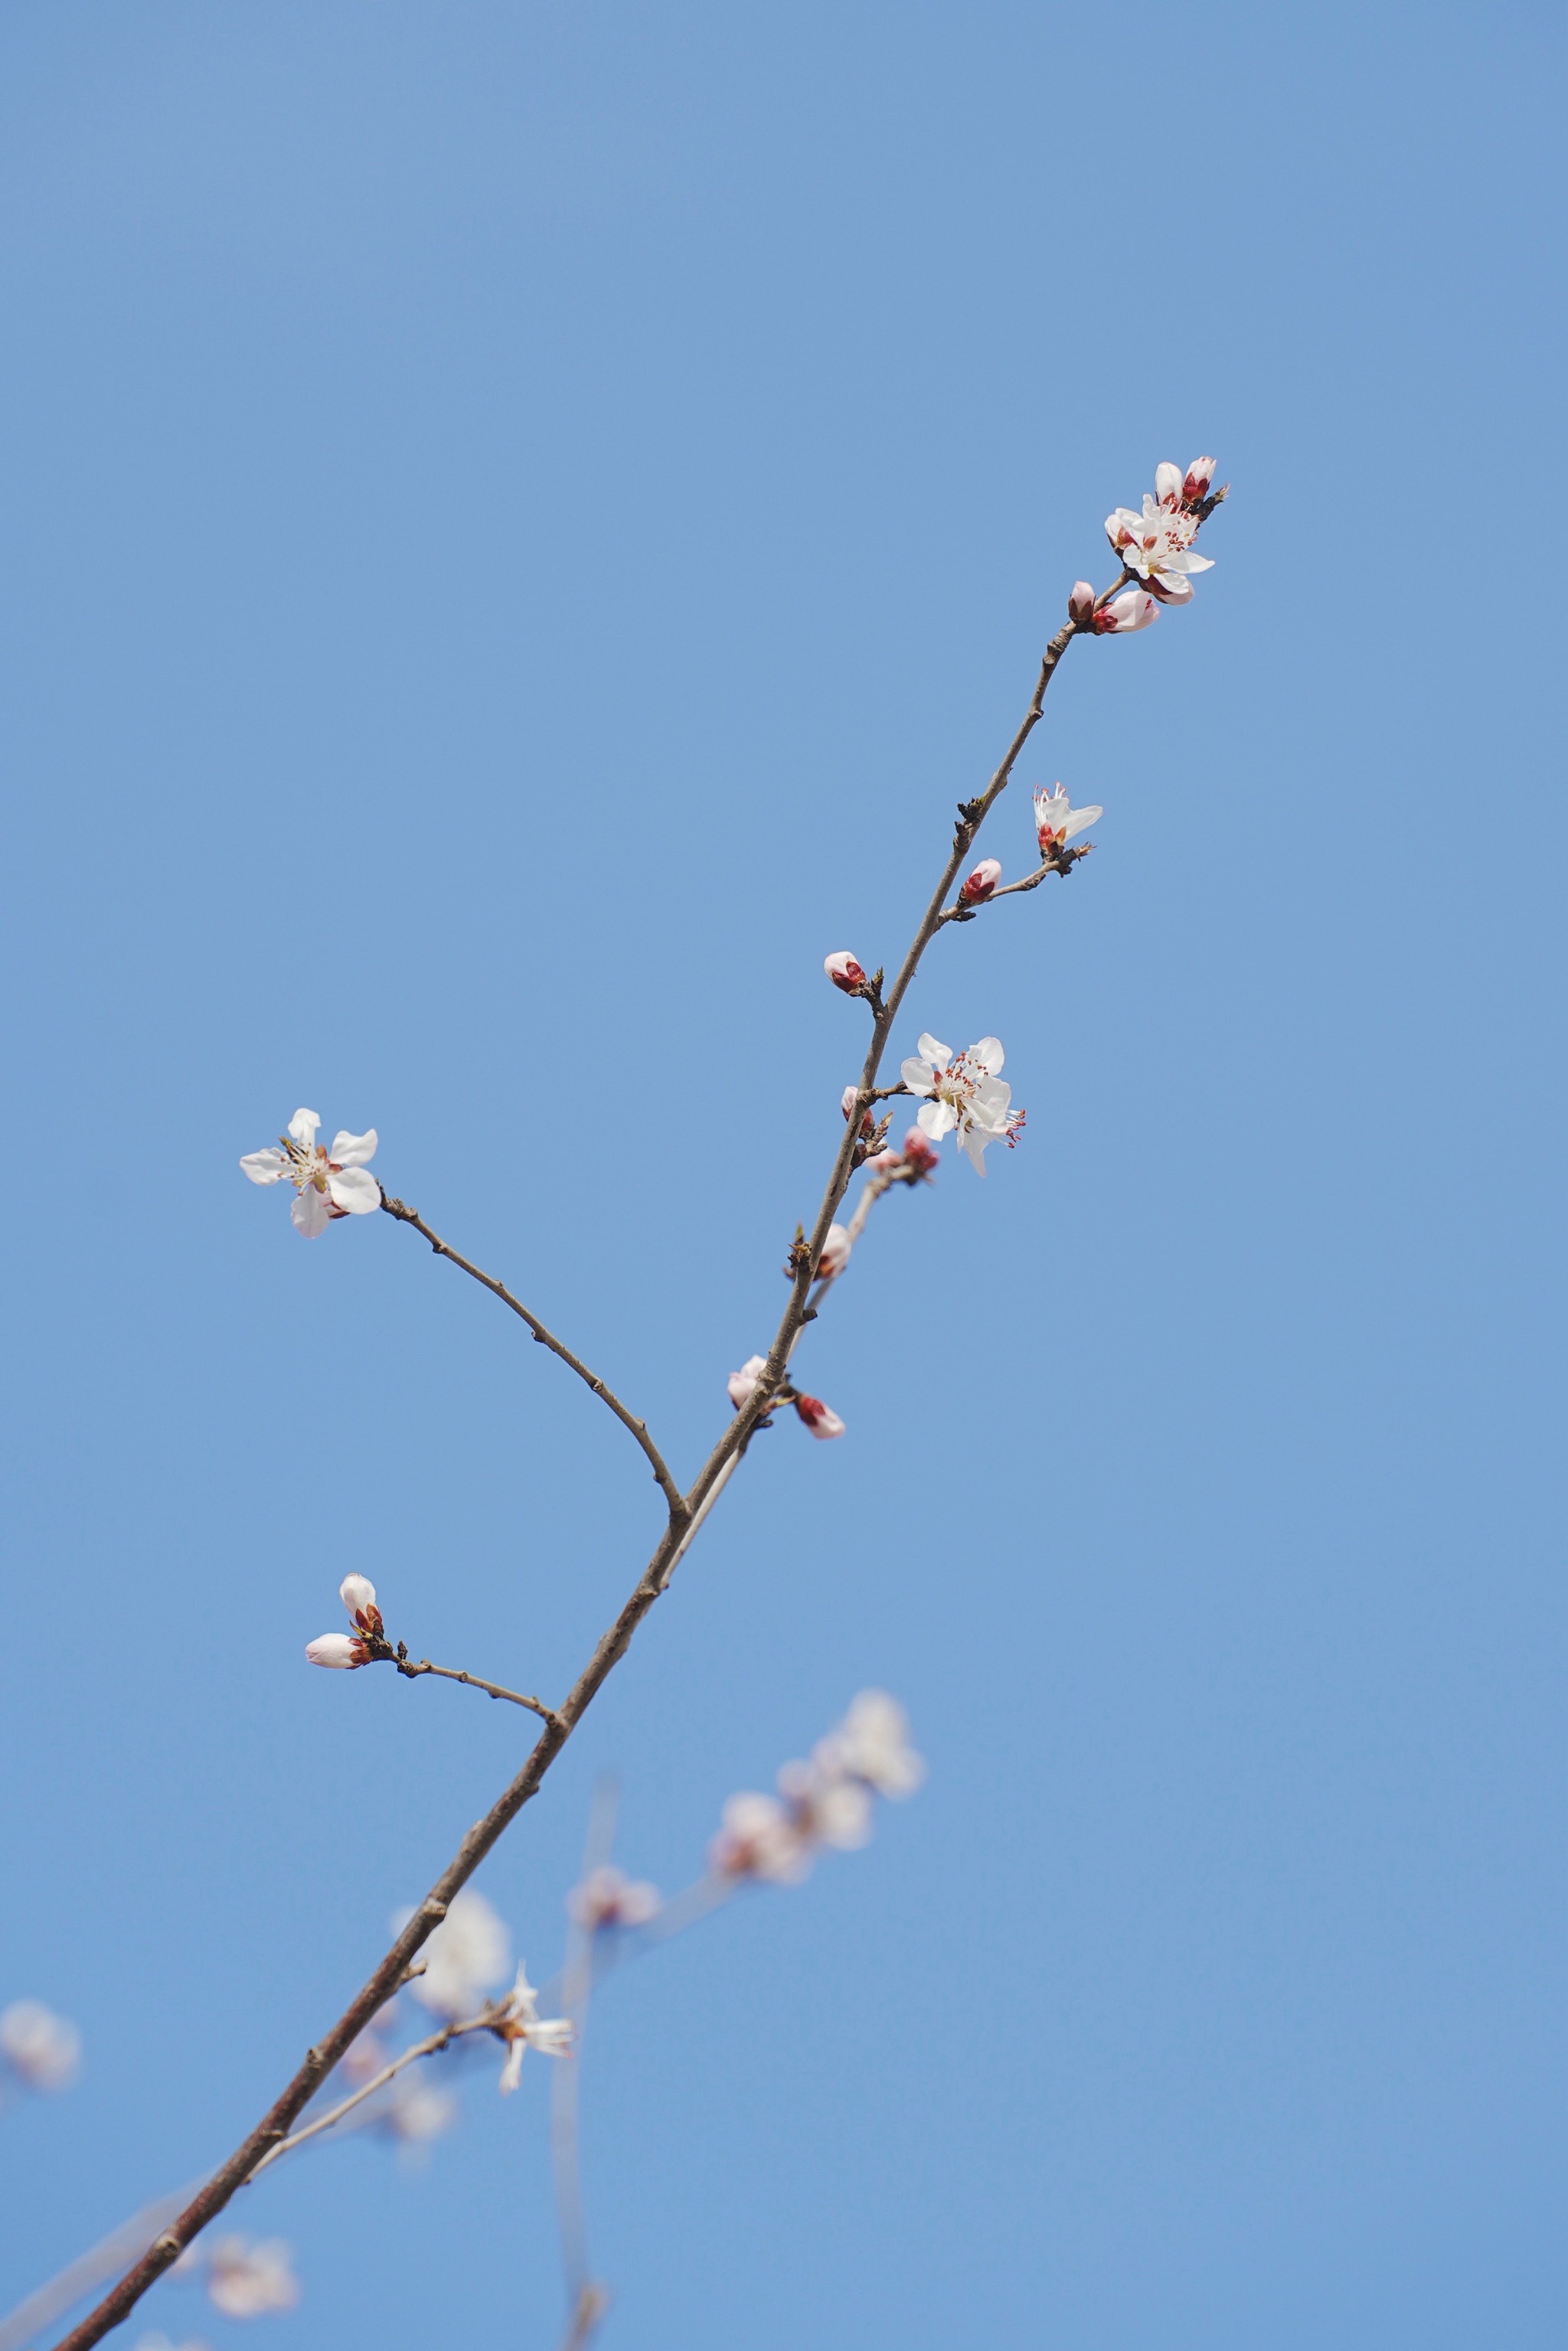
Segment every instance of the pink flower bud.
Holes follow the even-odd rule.
[[[306,1655],[309,1662],[322,1667],[351,1669],[368,1663],[368,1653],[362,1642],[348,1635],[328,1634],[314,1640],[307,1646]]]
[[[986,859],[974,869],[964,883],[960,894],[962,901],[970,904],[981,903],[990,896],[1001,879],[1002,868],[998,860]]]
[[[852,1245],[846,1228],[837,1222],[830,1226],[819,1260],[817,1271],[819,1280],[832,1280],[841,1273],[849,1259]]]
[[[824,970],[835,987],[847,993],[857,994],[865,987],[866,975],[862,966],[849,950],[834,952],[825,958]]]
[[[1095,592],[1091,583],[1082,580],[1075,582],[1070,594],[1068,608],[1069,616],[1078,626],[1087,626],[1092,622],[1095,601]]]
[[[766,1357],[754,1354],[738,1371],[731,1374],[727,1382],[727,1391],[737,1412],[748,1402],[766,1366]]]
[[[916,1127],[910,1130],[904,1139],[902,1156],[906,1166],[915,1169],[922,1175],[928,1175],[938,1165],[940,1155],[929,1142],[922,1131]]]
[[[1141,590],[1126,590],[1113,599],[1097,611],[1092,624],[1097,633],[1123,633],[1138,630],[1151,623],[1157,616],[1157,604],[1154,597]]]
[[[1207,496],[1216,469],[1216,459],[1211,455],[1204,455],[1192,462],[1187,469],[1182,487],[1183,502],[1190,506],[1198,505]]]
[[[374,1586],[367,1577],[357,1573],[351,1573],[343,1579],[340,1588],[340,1596],[352,1622],[364,1633],[379,1635],[383,1631],[383,1621],[377,1604]]]
[[[831,1439],[844,1434],[845,1424],[831,1408],[819,1399],[799,1393],[794,1398],[795,1407],[800,1417],[811,1435],[820,1439]]]
[[[844,1089],[841,1100],[841,1113],[847,1123],[852,1115],[858,1091],[852,1085]],[[868,1106],[863,1114],[861,1124],[861,1132],[865,1134],[873,1132],[874,1123],[872,1112]]]

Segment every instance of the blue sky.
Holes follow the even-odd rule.
[[[850,1424],[840,1445],[768,1437],[527,1817],[482,1876],[538,1976],[552,1963],[595,1776],[622,1775],[622,1857],[669,1886],[693,1873],[725,1796],[804,1750],[867,1682],[905,1699],[931,1774],[866,1851],[730,1911],[607,1989],[582,2064],[590,2229],[618,2303],[606,2345],[1038,2342],[1060,2351],[1530,2351],[1563,2341],[1562,761],[1552,549],[1563,414],[1563,19],[1544,9],[919,5],[59,5],[0,25],[0,269],[9,322],[3,528],[7,1068],[3,2001],[39,1995],[83,2025],[78,2086],[0,2114],[0,2303],[236,2141],[519,1758],[519,1726],[463,1690],[304,1667],[351,1564],[418,1651],[559,1693],[636,1576],[655,1524],[643,1463],[605,1414],[491,1302],[382,1217],[304,1243],[235,1167],[302,1103],[380,1136],[384,1181],[517,1288],[634,1402],[688,1474],[724,1423],[723,1378],[773,1327],[788,1238],[819,1196],[865,1019],[821,977],[829,948],[893,961],[938,869],[952,814],[1008,741],[1074,577],[1110,578],[1101,518],[1202,449],[1234,484],[1194,606],[1133,641],[1073,646],[1020,774],[1106,806],[1083,870],[936,943],[898,1038],[1002,1036],[1027,1142],[884,1207],[800,1367]],[[486,2074],[422,2176],[361,2142],[279,2166],[235,2225],[294,2241],[306,2295],[280,2341],[550,2345],[560,2317],[539,2081],[503,2107]],[[237,2341],[189,2287],[162,2287],[145,2325]],[[1014,873],[1030,848],[1021,794],[986,841]]]

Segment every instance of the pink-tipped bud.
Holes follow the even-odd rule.
[[[845,1423],[821,1400],[800,1393],[794,1398],[795,1407],[800,1417],[811,1435],[818,1439],[831,1439],[844,1434]]]
[[[849,1259],[852,1245],[846,1228],[836,1222],[830,1227],[818,1263],[817,1275],[820,1280],[834,1280],[843,1270]]]
[[[1211,455],[1204,455],[1194,461],[1188,466],[1182,487],[1183,502],[1189,506],[1200,505],[1209,493],[1216,469],[1216,459]]]
[[[910,1129],[904,1138],[902,1155],[905,1165],[925,1176],[933,1172],[939,1163],[939,1154],[919,1128]]]
[[[841,1098],[841,1113],[846,1122],[852,1118],[857,1097],[857,1090],[852,1085],[844,1089]],[[871,1134],[875,1126],[871,1109],[868,1107],[863,1113],[861,1123],[861,1133]]]
[[[1174,505],[1179,500],[1183,481],[1182,471],[1170,461],[1164,461],[1156,465],[1155,490],[1155,498],[1161,505]]]
[[[754,1354],[739,1370],[727,1376],[727,1391],[737,1412],[748,1402],[766,1366],[766,1357]]]
[[[368,1653],[362,1642],[348,1635],[328,1634],[314,1640],[307,1646],[306,1654],[308,1661],[317,1666],[330,1668],[351,1669],[368,1663]]]
[[[1158,606],[1154,596],[1140,590],[1126,590],[1098,610],[1093,625],[1096,633],[1124,633],[1142,629],[1157,618]]]
[[[351,1573],[343,1579],[340,1588],[340,1596],[351,1620],[361,1632],[379,1635],[383,1630],[383,1622],[377,1603],[374,1586],[367,1577],[356,1573]]]
[[[824,959],[825,973],[836,987],[852,995],[860,993],[865,987],[866,975],[861,964],[849,950],[832,953]]]
[[[1068,605],[1069,617],[1081,628],[1092,623],[1095,602],[1095,592],[1090,581],[1081,580],[1075,582],[1070,594]]]
[[[1001,879],[1002,868],[998,860],[988,859],[981,862],[968,875],[962,887],[960,894],[963,903],[972,904],[982,903],[992,894]]]

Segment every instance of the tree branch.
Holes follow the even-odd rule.
[[[603,1380],[596,1374],[497,1279],[489,1275],[441,1239],[416,1211],[401,1200],[383,1192],[381,1207],[400,1222],[408,1225],[428,1241],[435,1254],[449,1260],[497,1297],[524,1322],[535,1338],[572,1369],[632,1434],[648,1459],[674,1520],[684,1517],[685,1500],[644,1422],[635,1417]]]

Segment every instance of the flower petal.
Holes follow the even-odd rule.
[[[904,1060],[901,1066],[901,1073],[904,1083],[914,1095],[929,1095],[934,1089],[935,1074],[930,1062],[926,1060],[911,1057]]]
[[[941,1101],[929,1101],[923,1105],[917,1115],[917,1124],[933,1141],[939,1141],[951,1131],[955,1123],[954,1113],[947,1102]]]
[[[1156,466],[1155,480],[1155,496],[1161,503],[1179,498],[1185,478],[1182,469],[1169,461],[1163,461]]]
[[[1096,804],[1074,810],[1070,815],[1065,825],[1065,837],[1070,838],[1098,820],[1103,812],[1102,806]]]
[[[984,1038],[969,1050],[969,1060],[992,1077],[1003,1068],[1005,1060],[1004,1049],[999,1040],[992,1036]]]
[[[241,1156],[239,1163],[242,1170],[254,1184],[270,1185],[281,1179],[287,1165],[283,1153],[276,1146],[269,1146],[262,1150]]]
[[[306,1238],[316,1238],[325,1231],[330,1219],[327,1197],[311,1184],[297,1194],[290,1208],[291,1219],[298,1230]]]
[[[288,1133],[293,1139],[308,1150],[314,1147],[315,1136],[320,1123],[319,1114],[302,1107],[297,1110],[289,1123]]]
[[[935,1067],[946,1067],[952,1059],[951,1049],[935,1039],[928,1033],[923,1033],[917,1040],[917,1052]]]
[[[374,1155],[378,1142],[377,1131],[372,1128],[361,1135],[356,1135],[345,1130],[339,1131],[329,1149],[329,1157],[333,1165],[344,1169],[364,1165]]]
[[[361,1167],[355,1166],[329,1173],[326,1178],[332,1203],[347,1214],[365,1214],[380,1207],[382,1197],[380,1187],[375,1178]]]

